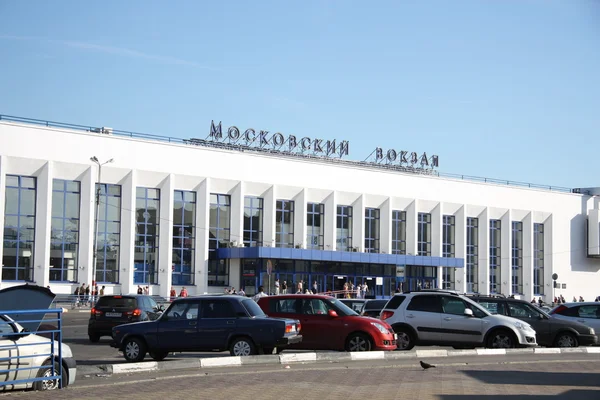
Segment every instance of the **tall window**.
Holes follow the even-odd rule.
[[[119,283],[119,277],[120,234],[121,212],[121,185],[105,184],[100,183],[96,185],[96,191],[100,190],[99,200],[98,229],[96,261],[96,282],[101,283]]]
[[[392,254],[406,254],[406,211],[392,211]]]
[[[230,240],[231,199],[229,195],[221,194],[210,194],[209,243],[209,252],[214,252],[221,247],[228,247]],[[209,261],[208,270],[208,286],[224,286],[229,285],[229,265],[228,260],[217,260],[213,258]]]
[[[307,240],[306,249],[317,249],[322,250],[324,247],[324,204],[312,203],[307,203]]]
[[[50,253],[50,263],[49,280],[55,282],[77,282],[78,260],[79,227],[80,219],[80,182],[55,179],[53,181],[51,235],[50,244],[51,248]]]
[[[466,261],[466,274],[467,292],[472,293],[478,293],[478,218],[468,217],[467,220],[467,230],[466,253],[467,260]]]
[[[365,208],[365,252],[378,253],[380,248],[380,210],[375,208]]]
[[[290,248],[294,247],[294,201],[288,200],[276,200],[276,247]]]
[[[158,189],[137,187],[136,192],[136,230],[135,245],[134,268],[134,284],[158,284],[159,239],[160,203],[160,190]]]
[[[442,250],[442,257],[455,258],[455,216],[451,215],[443,215]],[[443,288],[453,290],[455,285],[455,269],[453,268],[443,267]]]
[[[337,250],[342,251],[351,251],[352,247],[352,227],[353,223],[352,216],[352,206],[337,206],[336,225],[336,244]]]
[[[418,256],[431,256],[431,214],[427,213],[418,213]]]
[[[514,221],[512,223],[512,248],[511,261],[512,275],[511,279],[512,285],[512,294],[523,294],[523,289],[522,283],[523,279],[523,270],[522,268],[523,258],[522,254],[523,250],[523,235],[522,222]]]
[[[36,178],[22,176],[6,175],[5,209],[2,280],[9,281],[33,281],[33,257],[35,233],[36,199]]]
[[[544,295],[544,224],[538,223],[534,223],[534,271],[533,275],[534,295]]]
[[[184,191],[174,190],[174,197],[173,224],[173,243],[172,266],[172,285],[193,285],[195,281],[194,277],[195,267],[194,260],[196,231],[196,193],[192,191]]]
[[[263,236],[263,199],[261,198],[246,196],[244,200],[244,224],[243,241],[246,246],[251,247],[262,246]]]
[[[489,268],[490,266],[489,279],[490,282],[489,287],[490,293],[501,293],[501,220],[490,220],[489,245]]]

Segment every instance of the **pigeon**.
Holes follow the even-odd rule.
[[[437,368],[433,365],[429,364],[422,361],[420,361],[420,363],[421,367],[425,370],[431,368]]]

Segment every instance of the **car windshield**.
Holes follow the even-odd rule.
[[[365,310],[380,310],[384,308],[388,301],[389,300],[370,300],[366,302],[365,307],[364,305]]]
[[[481,311],[482,312],[487,316],[493,315],[486,309],[486,308],[480,305],[476,302],[466,297],[461,297],[462,299],[468,303],[474,308]]]
[[[330,301],[331,303],[336,309],[339,315],[344,316],[355,316],[359,315],[359,314],[347,306],[339,300],[335,299],[331,299]]]
[[[254,300],[248,299],[244,300],[242,300],[242,304],[247,311],[250,316],[253,317],[262,317],[266,316],[266,315]]]

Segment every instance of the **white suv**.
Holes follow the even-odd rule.
[[[391,298],[381,312],[380,319],[384,320],[389,323],[398,335],[397,343],[400,350],[409,350],[416,345],[448,345],[457,348],[488,347],[493,348],[536,347],[536,333],[530,325],[518,319],[499,315],[493,315],[473,301],[454,292],[438,290],[423,290],[423,291],[398,294]]]

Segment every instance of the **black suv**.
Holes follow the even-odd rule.
[[[162,361],[170,352],[230,351],[231,356],[245,356],[264,353],[271,354],[275,349],[280,350],[291,344],[300,343],[303,337],[299,333],[301,328],[300,321],[293,319],[273,318],[266,316],[256,302],[244,296],[213,296],[184,297],[174,300],[169,307],[157,320],[121,325],[112,329],[113,341],[110,345],[122,351],[126,360],[130,362],[142,362],[147,352],[155,361]]]
[[[88,327],[88,335],[91,342],[98,342],[101,336],[111,336],[113,327],[126,323],[153,320],[159,317],[163,310],[150,295],[106,295],[101,297],[91,311]]]
[[[467,295],[470,299],[485,307],[490,313],[508,316],[521,320],[531,325],[536,332],[537,341],[539,345],[549,347],[576,347],[596,344],[598,339],[593,330],[583,324],[573,321],[567,321],[552,317],[537,307],[531,304],[526,301],[512,298],[507,298],[501,295]]]

